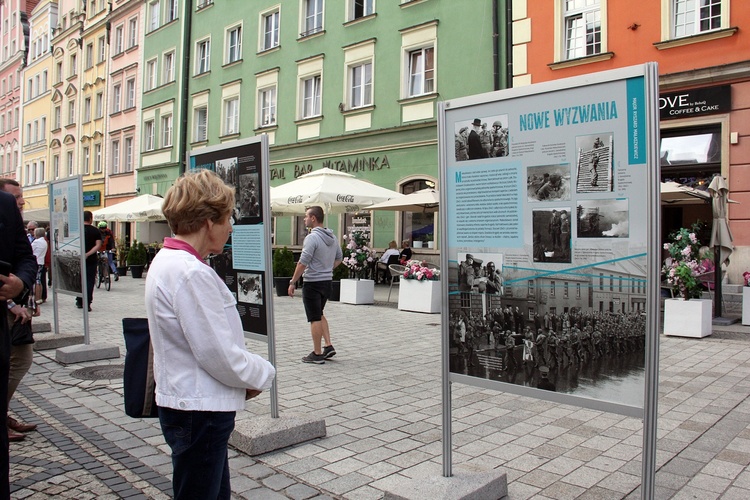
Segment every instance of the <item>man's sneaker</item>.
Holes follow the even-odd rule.
[[[323,364],[324,364],[326,358],[324,354],[317,355],[314,351],[302,358],[302,361],[306,363]]]
[[[331,358],[336,355],[336,351],[334,347],[331,345],[323,347],[323,353],[322,353],[325,359],[327,359]]]

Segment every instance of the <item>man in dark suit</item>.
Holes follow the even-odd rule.
[[[470,160],[473,159],[487,158],[489,155],[482,145],[480,136],[481,128],[481,120],[477,118],[472,121],[472,129],[469,134],[468,139],[468,155]]]
[[[0,240],[0,260],[10,264],[11,271],[8,275],[0,273],[0,425],[0,498],[9,498],[9,448],[7,426],[7,398],[10,348],[10,335],[7,322],[7,301],[24,301],[35,281],[37,264],[27,237],[22,218],[14,197],[3,191],[0,195],[0,232],[3,236]]]

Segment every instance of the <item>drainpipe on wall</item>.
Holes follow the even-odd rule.
[[[189,97],[190,66],[191,50],[190,39],[192,31],[192,2],[182,2],[185,7],[185,21],[182,48],[183,46],[183,55],[182,96],[180,104],[180,119],[181,123],[179,144],[178,147],[178,162],[180,165],[180,173],[186,172],[186,160],[188,129],[188,121],[187,117]]]
[[[513,38],[512,31],[513,27],[512,4],[512,0],[506,0],[506,75],[506,82],[507,88],[513,88]]]

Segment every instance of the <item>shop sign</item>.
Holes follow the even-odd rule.
[[[317,168],[328,168],[339,171],[353,174],[357,172],[372,171],[386,169],[390,169],[390,164],[387,155],[381,156],[357,157],[342,159],[323,159],[317,167],[312,164],[294,164],[293,175],[294,179],[311,172]],[[271,180],[278,179],[286,180],[287,176],[287,172],[284,167],[276,167],[270,169],[270,176]]]
[[[100,200],[101,196],[100,191],[83,191],[83,207],[97,206],[101,205],[100,204]]]
[[[659,99],[660,107],[660,120],[666,120],[730,112],[731,108],[730,89],[729,85],[713,87],[692,89],[677,92],[661,94]]]

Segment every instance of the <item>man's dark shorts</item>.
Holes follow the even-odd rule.
[[[302,297],[308,322],[320,321],[323,315],[323,311],[328,299],[330,298],[331,290],[331,281],[321,281],[315,282],[303,281]]]

